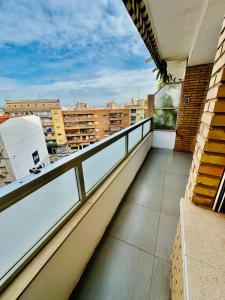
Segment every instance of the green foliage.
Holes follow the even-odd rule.
[[[177,110],[177,109],[155,109],[154,112],[153,127],[154,129],[158,129],[175,130],[176,128]]]

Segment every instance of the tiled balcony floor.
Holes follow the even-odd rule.
[[[169,261],[179,216],[179,200],[184,194],[185,187],[187,180],[192,158],[191,154],[176,152],[156,148],[151,150],[144,163],[124,198],[122,203],[102,241],[84,274],[83,273],[82,279],[71,296],[71,299],[96,300],[143,300],[141,299],[159,300],[169,299]]]

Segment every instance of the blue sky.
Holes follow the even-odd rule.
[[[111,98],[119,103],[129,100],[132,96],[137,97],[144,97],[155,90],[156,83],[152,71],[153,63],[144,64],[144,60],[149,54],[126,10],[121,0],[47,0],[6,0],[0,0],[0,105],[4,105],[4,99],[27,98],[60,98],[62,104],[69,105],[78,100],[85,100],[90,104],[101,105]]]

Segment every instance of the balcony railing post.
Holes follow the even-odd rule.
[[[144,124],[140,125],[142,126],[142,135],[141,133],[142,138],[140,139],[143,139],[144,135]]]
[[[128,147],[129,141],[129,134],[128,132],[125,136],[125,153],[127,157],[129,151]]]
[[[81,161],[80,164],[79,162],[75,168],[76,172],[77,185],[78,187],[79,197],[80,201],[85,201],[86,199],[85,185],[84,180],[82,165]]]

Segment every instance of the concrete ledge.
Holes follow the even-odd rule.
[[[207,299],[225,299],[225,287],[224,283],[225,277],[225,236],[224,232],[225,226],[225,215],[214,212],[197,206],[186,199],[182,199],[180,205],[181,247],[183,278],[184,299],[204,300]]]

